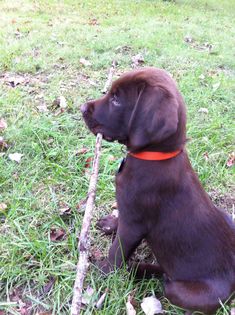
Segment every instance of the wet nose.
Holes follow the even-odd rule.
[[[86,103],[82,105],[80,109],[83,114],[87,111],[88,107],[88,104]]]

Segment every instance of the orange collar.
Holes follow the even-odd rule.
[[[130,153],[128,154],[138,159],[152,161],[158,161],[170,159],[177,156],[182,150],[175,150],[177,151],[169,152],[155,152],[145,151],[137,153],[128,152]]]

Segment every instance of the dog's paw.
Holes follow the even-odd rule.
[[[105,235],[109,235],[115,233],[117,231],[118,223],[118,218],[115,216],[111,214],[110,215],[106,215],[106,216],[102,218],[97,221],[96,225]]]
[[[112,272],[114,271],[114,266],[110,263],[108,259],[107,258],[96,262],[95,264],[98,269],[105,275],[107,275]]]

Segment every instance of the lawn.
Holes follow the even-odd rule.
[[[99,96],[107,78],[108,72],[114,59],[117,63],[115,77],[134,67],[153,66],[166,69],[176,79],[187,104],[188,121],[187,125],[189,141],[187,147],[193,166],[197,172],[203,185],[217,205],[223,208],[234,216],[233,179],[232,158],[234,134],[233,124],[235,91],[235,51],[234,47],[235,27],[235,2],[231,0],[179,0],[173,1],[141,0],[99,0],[32,1],[24,0],[10,1],[0,0],[0,120],[0,194],[0,314],[48,314],[69,314],[77,258],[77,238],[81,225],[89,182],[89,161],[93,154],[95,139],[87,130],[79,112],[80,105],[89,99]],[[143,298],[154,293],[160,299],[166,314],[184,314],[181,310],[170,304],[162,295],[161,281],[143,281],[136,284],[123,269],[105,278],[91,264],[85,285],[94,288],[94,295],[89,305],[84,308],[83,314],[125,315],[125,304],[130,294],[135,296],[137,314],[143,314],[139,305]],[[114,177],[121,157],[125,154],[120,144],[103,142],[95,215],[92,224],[92,258],[106,254],[112,238],[103,237],[95,227],[96,219],[110,212],[115,199]],[[95,300],[108,288],[102,310],[95,309]],[[217,314],[230,314],[231,306],[223,305]],[[148,256],[148,251],[144,248],[137,253],[137,259]],[[22,154],[19,163],[10,159],[14,153]]]

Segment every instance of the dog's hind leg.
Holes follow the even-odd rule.
[[[215,314],[216,310],[220,307],[220,301],[226,301],[232,293],[232,289],[229,281],[221,280],[212,280],[190,281],[176,281],[166,280],[164,286],[165,296],[169,299],[171,303],[189,311],[198,311],[202,312],[206,314]]]

